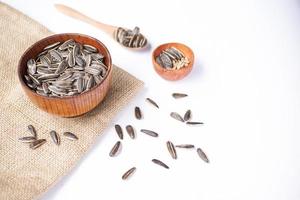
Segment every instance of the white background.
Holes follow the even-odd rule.
[[[44,200],[103,199],[141,199],[238,200],[300,200],[300,6],[300,2],[295,0],[188,0],[150,1],[130,0],[59,1],[79,10],[96,19],[110,24],[132,28],[137,24],[152,44],[151,52],[132,52],[122,48],[103,32],[81,22],[76,21],[57,12],[53,7],[54,1],[41,1],[35,0],[19,1],[5,0],[5,2],[20,10],[56,33],[69,32],[77,32],[94,36],[106,44],[112,55],[113,62],[145,82],[145,89],[116,116],[110,126],[76,167],[44,196]],[[172,41],[185,43],[193,49],[196,56],[196,60],[193,71],[186,79],[176,82],[169,82],[160,78],[153,69],[151,62],[152,49],[162,43]],[[111,147],[118,139],[113,127],[116,122],[122,125],[133,124],[137,130],[144,128],[153,129],[160,134],[159,138],[152,138],[139,132],[136,140],[131,140],[126,134],[121,154],[115,158],[110,158],[108,154]],[[165,146],[167,139],[177,143],[192,143],[202,148],[207,154],[212,163],[206,165],[193,150],[178,150],[178,160],[171,160]],[[181,113],[192,108],[194,120],[204,121],[206,125],[198,127],[189,127],[170,118],[168,113],[175,111]],[[121,181],[121,175],[132,166],[138,167],[136,173],[127,181]],[[139,105],[144,113],[144,119],[140,122],[133,117],[133,107]],[[150,163],[152,158],[158,158],[164,161],[170,166],[170,171]],[[189,93],[188,99],[173,100],[170,94],[175,91]],[[151,97],[159,103],[161,109],[157,110],[143,100],[147,97]]]

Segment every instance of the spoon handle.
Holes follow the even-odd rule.
[[[102,23],[91,18],[69,7],[61,4],[55,4],[56,9],[60,11],[62,13],[73,18],[80,20],[89,24],[102,30],[112,36],[113,36],[114,31],[119,27],[117,27]]]

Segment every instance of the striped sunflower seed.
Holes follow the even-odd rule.
[[[122,179],[125,180],[127,180],[131,175],[132,177],[132,174],[136,171],[136,167],[133,167],[131,168],[122,175]]]
[[[118,124],[116,124],[115,127],[116,132],[118,136],[122,141],[123,139],[123,132],[121,126]]]
[[[167,165],[163,162],[157,159],[152,159],[152,162],[167,169],[169,169],[169,166]]]
[[[181,116],[181,115],[175,112],[171,112],[170,115],[171,117],[179,121],[184,122],[184,120]]]
[[[146,98],[146,101],[157,108],[159,108],[158,104],[153,100],[149,98]]]
[[[30,143],[36,140],[36,137],[31,136],[28,136],[24,137],[18,139],[24,143]]]
[[[60,138],[56,131],[52,131],[54,130],[50,131],[50,135],[53,141],[56,145],[60,145]]]
[[[33,125],[28,125],[28,129],[34,138],[37,138],[37,134],[35,129]]]
[[[191,110],[187,110],[185,114],[184,115],[184,121],[189,121],[191,118]]]
[[[46,139],[39,139],[37,140],[36,140],[31,143],[30,144],[30,148],[32,149],[36,149],[40,147],[41,146],[46,143]]]
[[[119,141],[117,142],[116,142],[114,146],[112,148],[109,154],[110,157],[114,157],[117,156],[120,151],[121,146],[121,142]]]
[[[182,93],[174,93],[172,94],[173,98],[177,99],[186,97],[189,95]]]
[[[170,154],[173,159],[177,159],[177,155],[175,147],[173,143],[169,141],[167,141],[166,145],[167,143],[167,148]]]
[[[177,145],[174,147],[181,148],[187,148],[188,149],[196,147],[195,146],[191,144],[180,144],[182,145]]]
[[[158,137],[158,133],[155,132],[150,130],[144,129],[139,130],[141,131],[141,132],[153,137]]]
[[[201,125],[205,123],[201,122],[192,122],[188,121],[190,122],[186,122],[186,124],[191,125]]]
[[[72,141],[77,140],[78,140],[78,137],[74,134],[70,132],[64,132],[63,135],[68,139]]]
[[[131,125],[127,125],[126,128],[126,130],[128,134],[130,137],[130,138],[135,139],[136,135],[134,130],[132,126]]]
[[[207,163],[209,163],[209,161],[206,155],[201,148],[197,148],[197,152],[200,158]]]
[[[139,120],[142,118],[142,114],[140,108],[139,107],[135,107],[135,110],[134,111],[136,119],[140,119]]]

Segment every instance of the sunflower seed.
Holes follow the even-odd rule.
[[[62,57],[58,51],[54,49],[53,49],[49,51],[50,56],[56,60],[57,61],[61,62],[63,58]]]
[[[30,148],[33,149],[39,148],[41,146],[45,143],[46,143],[46,139],[38,139],[40,140],[36,140],[31,143],[30,144]]]
[[[141,119],[142,117],[141,111],[139,107],[135,107],[135,113],[134,111],[136,119]]]
[[[172,142],[168,141],[167,141],[166,145],[167,143],[167,148],[170,154],[173,159],[177,159],[177,155],[175,147]]]
[[[98,51],[97,48],[96,48],[93,46],[86,44],[85,45],[84,43],[83,48],[90,52],[95,53],[99,52]]]
[[[147,103],[148,102],[152,105],[158,108],[159,108],[158,104],[153,100],[149,98],[146,98]]]
[[[52,49],[58,46],[61,42],[58,42],[51,44],[45,47],[43,50],[47,50]]]
[[[28,72],[33,75],[34,74],[36,73],[36,63],[34,59],[29,59],[27,62]]]
[[[64,50],[70,47],[68,46],[75,43],[76,42],[72,39],[70,39],[66,41],[57,49],[62,50]]]
[[[131,125],[127,125],[126,128],[126,130],[128,134],[130,137],[130,138],[135,139],[136,135],[135,136],[135,132],[132,126]]]
[[[182,93],[173,93],[172,96],[176,99],[186,97],[189,95]]]
[[[121,146],[121,142],[119,140],[118,143],[117,141],[111,150],[109,154],[110,157],[114,157],[117,156],[120,151]]]
[[[74,134],[70,132],[64,132],[63,135],[68,139],[74,141],[74,140],[78,140],[78,137]]]
[[[122,129],[120,125],[116,124],[115,127],[116,132],[118,136],[122,141],[123,139],[123,133]]]
[[[205,123],[202,122],[186,122],[186,124],[191,125],[200,125]]]
[[[191,110],[187,110],[184,116],[184,121],[189,121],[191,117]]]
[[[33,125],[28,125],[28,129],[35,139],[36,137],[37,139],[37,134],[35,129]]]
[[[176,145],[177,148],[188,148],[186,149],[194,148],[194,145],[190,144],[183,144],[179,145]]]
[[[169,169],[169,166],[167,165],[163,162],[157,159],[152,159],[152,162],[167,169]]]
[[[179,121],[184,122],[184,120],[179,114],[175,112],[171,112],[170,115],[171,117]]]
[[[201,148],[197,148],[197,152],[200,158],[207,163],[209,163],[209,161],[206,155],[202,150]]]
[[[141,129],[140,131],[150,136],[154,137],[158,137],[158,133],[155,132],[150,130],[145,129]]]
[[[56,131],[52,131],[54,130],[50,131],[50,135],[53,141],[56,145],[60,145],[60,138]]]
[[[25,137],[19,138],[19,140],[25,143],[30,143],[36,140],[36,137],[31,136],[27,136]]]
[[[122,177],[123,180],[127,180],[136,170],[136,167],[132,167],[132,168],[125,172]]]

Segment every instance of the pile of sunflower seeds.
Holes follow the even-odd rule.
[[[164,50],[155,58],[157,63],[162,67],[166,69],[168,69],[177,70],[182,68],[188,66],[189,62],[188,58],[184,55],[181,51],[174,47],[171,47]]]
[[[178,159],[177,153],[177,149],[195,149],[195,151],[198,155],[204,162],[209,163],[209,160],[207,156],[201,148],[197,148],[192,144],[179,144],[175,145],[170,141],[166,141],[166,149],[169,153],[172,159]],[[115,125],[115,130],[119,139],[113,146],[109,153],[109,157],[115,157],[119,155],[121,151],[122,147],[122,143],[123,142],[119,141],[124,139],[123,131],[122,127],[118,124]],[[177,112],[171,112],[171,117],[182,122],[186,122],[186,124],[196,125],[204,123],[202,122],[190,122],[191,116],[191,110],[187,110],[182,118]],[[125,129],[131,139],[136,139],[136,132],[132,125],[126,125]],[[133,174],[134,174],[137,169],[136,167],[132,167],[123,174],[122,177],[123,180],[127,180]],[[159,134],[155,131],[147,129],[141,129],[140,132],[155,138],[159,137]],[[155,164],[162,167],[166,169],[170,168],[166,163],[154,157],[151,161]],[[141,120],[143,115],[140,107],[135,106],[134,111],[134,115],[136,119]],[[146,102],[155,107],[155,108],[159,108],[158,104],[152,99],[146,97]],[[183,98],[188,96],[187,94],[179,93],[173,93],[172,96],[176,99]]]
[[[71,96],[85,92],[102,82],[107,73],[108,68],[104,63],[104,56],[98,52],[98,49],[93,46],[86,44],[81,44],[76,42],[72,39],[62,42],[57,42],[46,46],[40,54],[34,59],[29,59],[27,63],[27,73],[24,77],[28,86],[38,94],[51,97],[58,97]]]
[[[114,36],[115,40],[125,47],[134,48],[141,48],[146,46],[147,44],[147,40],[140,32],[140,31],[139,27],[135,27],[133,30],[127,29],[121,27],[117,27],[119,28],[114,32]]]
[[[36,149],[38,148],[47,142],[47,140],[45,139],[38,139],[37,133],[33,125],[28,125],[28,129],[31,134],[31,136],[26,136],[19,138],[20,141],[24,143],[29,143],[29,147],[32,149]],[[56,145],[60,145],[61,142],[59,134],[55,131],[53,130],[49,132],[52,140]],[[78,137],[74,134],[70,132],[64,132],[63,135],[66,139],[71,140],[71,141],[78,140]]]

